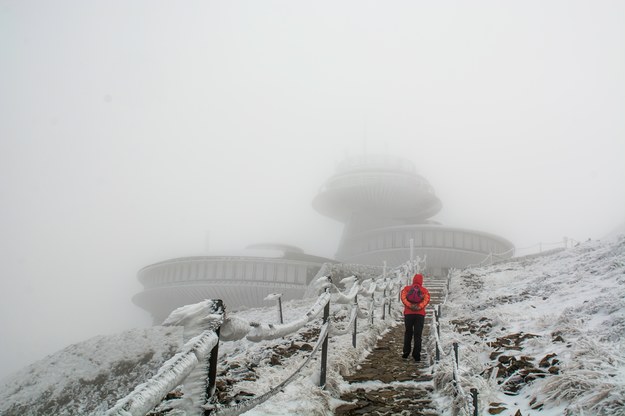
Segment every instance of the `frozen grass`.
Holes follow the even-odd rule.
[[[451,400],[452,367],[449,357],[452,342],[460,343],[460,365],[457,375],[465,394],[473,387],[479,389],[480,415],[492,408],[501,408],[501,415],[514,415],[518,409],[524,415],[624,415],[625,399],[625,298],[625,239],[614,242],[592,241],[546,257],[537,257],[455,272],[451,284],[451,293],[443,309],[441,339],[445,356],[437,367],[433,382],[437,389],[435,398],[443,415],[452,415],[454,405],[467,413],[466,396]],[[188,336],[180,327],[156,327],[96,338],[74,345],[29,366],[7,379],[0,393],[0,412],[3,416],[32,415],[72,415],[101,414],[140,384],[152,377],[165,361],[177,353]],[[308,355],[308,344],[314,344],[321,319],[318,315],[310,319],[296,332],[277,339],[261,339],[255,343],[246,337],[249,322],[277,323],[276,306],[241,311],[227,316],[231,321],[223,335],[232,341],[221,341],[218,379],[231,382],[228,399],[234,402],[266,392],[286,378]],[[331,338],[326,390],[319,388],[319,363],[316,357],[295,381],[246,415],[284,415],[289,414],[330,415],[342,390],[350,388],[340,375],[353,372],[398,315],[400,308],[395,304],[392,315],[384,322],[358,318],[359,331],[356,349],[351,346],[351,333],[337,330]],[[301,319],[314,304],[316,297],[284,303],[284,319],[287,326]],[[338,329],[350,319],[350,306],[333,303],[332,311]],[[183,416],[190,401],[182,399],[172,415]],[[344,293],[349,293],[350,282],[346,281]],[[433,347],[430,341],[428,347],[433,356]]]

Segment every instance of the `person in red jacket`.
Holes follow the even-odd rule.
[[[413,284],[403,288],[400,295],[402,303],[404,304],[404,317],[405,329],[403,351],[402,358],[407,359],[412,350],[412,356],[417,363],[421,360],[421,354],[422,334],[425,318],[425,308],[428,304],[430,300],[430,296],[429,292],[423,285],[423,275],[418,273],[413,276]],[[409,290],[415,286],[420,289],[422,298],[418,303],[412,303],[407,297]],[[414,339],[414,348],[411,348],[413,337]]]

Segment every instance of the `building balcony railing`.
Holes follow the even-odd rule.
[[[347,173],[334,176],[331,178],[320,188],[319,193],[322,193],[328,190],[333,190],[357,187],[380,186],[386,186],[390,189],[399,189],[403,188],[410,192],[417,192],[431,195],[435,195],[434,188],[425,179],[419,176],[408,175],[400,173],[383,172],[369,173],[364,171],[359,173]]]
[[[434,249],[452,249],[483,254],[500,254],[506,253],[507,258],[512,256],[514,246],[503,238],[484,232],[430,225],[405,226],[391,227],[373,230],[349,236],[345,238],[339,250],[340,257],[349,257],[373,251],[396,249],[409,249],[412,242],[415,249],[423,248]]]

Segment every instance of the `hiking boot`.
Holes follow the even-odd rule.
[[[402,359],[407,359],[408,358],[408,354],[403,354],[402,357]]]

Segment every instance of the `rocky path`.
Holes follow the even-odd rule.
[[[360,364],[360,369],[354,374],[343,378],[350,383],[349,388],[344,390],[340,398],[349,403],[339,406],[335,411],[335,415],[420,415],[429,416],[440,415],[433,402],[431,396],[433,389],[431,381],[432,378],[428,367],[429,357],[422,352],[422,359],[421,363],[416,363],[410,358],[405,360],[401,358],[404,332],[403,321],[399,321],[378,342],[374,351]],[[430,327],[426,324],[423,336],[425,340]]]

